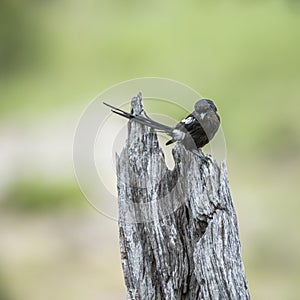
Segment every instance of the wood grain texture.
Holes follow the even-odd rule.
[[[119,234],[122,265],[127,293],[127,299],[205,299],[250,299],[243,264],[241,258],[241,249],[238,230],[237,218],[230,194],[226,165],[224,161],[219,165],[211,159],[209,164],[203,163],[199,157],[188,151],[180,144],[175,145],[173,152],[175,167],[171,171],[166,166],[163,153],[159,146],[156,132],[131,120],[128,124],[128,138],[125,146],[117,161],[119,216]],[[144,114],[141,94],[132,99],[132,113],[137,114]]]

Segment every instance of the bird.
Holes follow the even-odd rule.
[[[217,108],[212,100],[208,99],[199,99],[194,105],[194,111],[178,123],[173,127],[162,124],[152,119],[148,116],[136,115],[124,111],[107,103],[103,102],[106,106],[110,107],[112,112],[121,116],[165,133],[171,137],[171,139],[165,143],[169,145],[175,142],[179,142],[183,144],[186,149],[192,152],[207,162],[208,160],[206,156],[202,152],[201,148],[210,142],[217,132],[220,126],[220,117],[217,112]]]

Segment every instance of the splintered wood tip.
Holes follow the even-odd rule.
[[[138,96],[133,97],[131,101],[131,113],[135,115],[140,115],[144,110],[144,108],[142,98],[142,92],[140,92],[136,95]]]

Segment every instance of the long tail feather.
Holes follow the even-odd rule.
[[[104,102],[102,103],[109,107],[110,107],[112,112],[128,119],[131,119],[139,123],[147,126],[164,132],[170,135],[172,135],[173,129],[172,127],[162,124],[153,120],[147,116],[147,117],[140,116],[136,116],[111,105]]]

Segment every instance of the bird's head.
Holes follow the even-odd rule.
[[[212,100],[206,99],[201,99],[196,102],[194,106],[195,111],[199,113],[204,113],[209,111],[212,110],[215,112],[217,112],[217,108]]]

